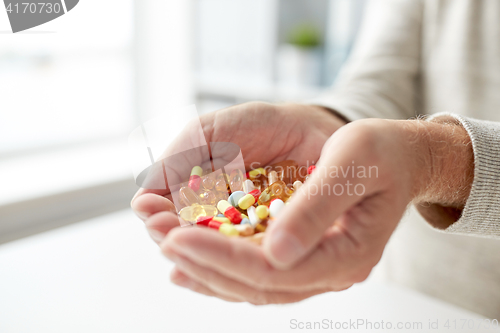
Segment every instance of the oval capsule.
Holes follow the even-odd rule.
[[[224,215],[227,218],[233,223],[238,224],[241,222],[242,218],[241,213],[227,201],[226,200],[222,200],[218,203],[217,207]]]
[[[217,205],[217,207],[222,214],[230,207],[232,207],[232,206],[228,201],[224,200],[220,200]]]
[[[255,189],[255,186],[253,182],[249,179],[248,179],[243,182],[243,192],[247,194]]]
[[[243,190],[242,189],[243,182],[244,178],[243,172],[239,169],[235,169],[230,173],[229,178],[230,181],[229,184],[232,192],[239,191]]]
[[[212,221],[217,221],[222,223],[231,224],[230,218],[229,220],[227,217],[222,217],[216,216],[218,217],[213,217]]]
[[[278,173],[277,172],[273,170],[274,171],[269,172],[268,175],[268,184],[270,185],[274,183],[279,180],[278,175]]]
[[[192,188],[188,187],[184,186],[186,187],[182,187],[179,191],[179,198],[182,203],[187,206],[190,206],[194,204],[201,204],[200,199],[199,197]]]
[[[242,209],[247,209],[252,206],[255,202],[256,201],[254,196],[251,194],[246,194],[245,196],[241,198],[238,202],[238,206]]]
[[[233,225],[229,224],[221,224],[219,228],[219,232],[226,235],[227,236],[233,237],[235,236],[239,236],[239,231]]]
[[[233,192],[229,197],[228,202],[234,207],[238,207],[238,203],[241,198],[245,196],[245,192],[241,191],[235,191],[237,192]]]
[[[253,206],[252,206],[248,208],[247,211],[250,222],[252,225],[254,227],[260,223],[261,221],[257,215],[255,211],[255,207]]]
[[[255,212],[258,217],[258,218],[262,220],[267,218],[269,215],[269,210],[267,206],[261,205],[256,208]]]
[[[195,191],[195,192],[199,190],[201,183],[201,176],[203,173],[202,167],[196,166],[192,168],[191,175],[189,179],[188,187]]]
[[[219,229],[223,223],[218,221],[213,221],[213,220],[209,222],[208,227],[214,229],[219,230]]]
[[[276,199],[271,202],[269,210],[271,218],[272,217],[277,217],[281,211],[285,206],[284,202],[280,199]]]
[[[298,180],[294,182],[293,185],[294,190],[297,191],[302,187],[303,183],[299,180]]]
[[[184,220],[190,222],[196,222],[201,217],[214,217],[217,213],[217,208],[213,206],[207,205],[200,205],[197,204],[183,208],[179,213],[179,216]]]

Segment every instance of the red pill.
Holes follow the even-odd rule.
[[[254,196],[255,200],[255,202],[257,202],[261,194],[261,191],[259,189],[255,189],[248,193],[249,194],[253,196]]]
[[[203,171],[200,166],[196,166],[192,168],[191,174],[189,180],[188,187],[192,189],[192,190],[196,192],[199,190],[201,182],[201,176],[203,172]]]
[[[200,216],[197,220],[196,224],[199,225],[207,226],[208,228],[209,223],[212,221],[213,217],[209,216]]]
[[[230,207],[224,211],[224,216],[228,218],[232,223],[236,224],[240,224],[242,220],[242,217],[240,212],[234,207]]]
[[[223,224],[222,222],[214,221],[213,220],[208,223],[208,227],[211,228],[218,230],[219,230],[220,226]]]
[[[312,165],[308,168],[307,173],[309,174],[313,174],[311,173],[315,170],[316,166],[315,165]]]
[[[192,175],[194,176],[190,176],[188,185],[192,190],[196,192],[199,190],[201,182],[201,177],[196,175]]]

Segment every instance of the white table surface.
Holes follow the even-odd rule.
[[[196,294],[171,284],[168,277],[172,264],[162,257],[156,245],[148,237],[142,224],[131,211],[126,210],[48,232],[0,246],[0,333],[23,332],[62,332],[66,333],[89,332],[146,332],[281,332],[314,331],[294,329],[290,320],[305,323],[326,320],[336,322],[363,319],[374,323],[422,322],[423,329],[391,329],[396,332],[493,332],[493,329],[477,330],[477,323],[482,317],[415,292],[375,281],[371,279],[344,292],[324,294],[293,305],[256,307],[248,304],[235,304]],[[366,330],[361,326],[357,329],[322,329],[317,331],[359,332],[368,331],[384,332],[389,330]],[[460,329],[463,319],[475,321],[475,329]],[[428,329],[429,321],[439,320],[439,329]],[[450,329],[443,327],[449,319]],[[453,319],[457,328],[453,328]]]

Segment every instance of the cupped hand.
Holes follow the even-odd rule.
[[[180,151],[195,147],[201,142],[230,142],[238,145],[241,149],[246,168],[264,166],[283,160],[292,159],[303,165],[318,160],[323,146],[333,132],[346,123],[326,109],[317,106],[294,104],[272,104],[260,102],[252,102],[231,107],[201,116],[200,121],[203,131],[204,138],[200,139],[196,121],[193,127],[186,127],[179,136],[167,149],[167,157],[170,153]],[[140,189],[131,201],[132,208],[140,218],[144,220],[151,237],[157,242],[161,241],[172,228],[179,226],[175,206],[169,198],[169,188],[162,190]]]
[[[242,239],[231,239],[205,228],[177,228],[171,231],[161,243],[162,252],[176,264],[171,276],[172,282],[200,293],[231,301],[245,301],[255,304],[286,303],[298,301],[320,293],[342,290],[365,279],[380,259],[388,239],[411,201],[425,198],[429,189],[436,180],[429,151],[429,135],[427,127],[418,121],[396,121],[371,119],[353,122],[339,129],[324,145],[319,162],[311,178],[292,198],[277,220],[272,223],[266,233],[262,248]]]

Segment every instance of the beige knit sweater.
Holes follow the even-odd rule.
[[[393,281],[416,289],[492,318],[500,319],[500,0],[371,0],[367,9],[358,42],[334,89],[314,102],[333,109],[352,120],[371,117],[405,119],[423,114],[450,113],[459,120],[471,136],[475,158],[475,176],[470,196],[460,219],[443,232],[432,229],[412,208],[403,220],[389,243],[379,268]]]

